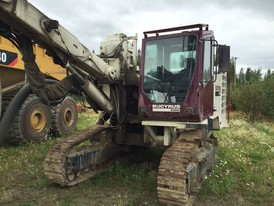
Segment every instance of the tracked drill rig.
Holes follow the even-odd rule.
[[[75,185],[91,177],[109,167],[114,156],[120,152],[127,152],[137,147],[162,147],[166,148],[159,165],[157,183],[158,196],[161,203],[168,205],[191,205],[196,192],[207,173],[216,162],[217,140],[213,135],[213,130],[227,126],[227,74],[229,67],[229,46],[219,45],[214,37],[213,31],[209,30],[208,25],[198,24],[167,29],[144,32],[140,72],[137,68],[137,36],[129,37],[123,34],[110,35],[101,45],[100,56],[96,55],[80,43],[78,39],[64,28],[55,20],[51,19],[25,0],[0,0],[0,32],[17,46],[22,53],[29,82],[29,87],[17,95],[22,99],[29,90],[33,90],[47,105],[53,105],[64,98],[72,87],[78,88],[86,97],[87,101],[95,111],[102,111],[97,123],[80,134],[59,142],[51,148],[46,157],[44,166],[45,172],[50,181],[65,186]],[[40,45],[47,50],[49,55],[53,57],[54,62],[64,67],[71,75],[59,83],[49,85],[44,81],[36,64],[32,49],[34,43]],[[10,115],[17,111],[10,105]]]

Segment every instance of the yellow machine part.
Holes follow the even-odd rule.
[[[6,87],[25,80],[24,63],[22,60],[22,56],[18,49],[9,41],[3,37],[1,35],[0,38],[0,50],[8,51],[9,52],[16,53],[19,57],[9,65],[2,65],[0,62],[0,75],[2,86],[2,88]],[[51,57],[50,57],[45,54],[46,50],[36,45],[33,46],[34,53],[36,56],[36,61],[41,72],[55,79],[60,80],[64,78],[67,74],[65,69],[58,65],[54,64],[54,63]]]

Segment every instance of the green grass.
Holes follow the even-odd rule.
[[[252,205],[273,205],[274,199],[274,131],[273,124],[265,122],[251,121],[253,122],[238,118],[231,121],[230,127],[214,134],[219,137],[219,163],[213,170],[205,182],[201,196],[203,197],[211,195],[214,195],[222,199],[224,195],[229,196],[234,193],[241,196],[244,200]]]
[[[136,155],[130,163],[117,162],[112,169],[109,169],[89,180],[73,187],[69,187],[62,188],[49,182],[43,172],[43,162],[49,148],[60,139],[49,138],[49,140],[40,144],[30,144],[17,147],[13,147],[8,145],[0,149],[0,205],[32,206],[41,205],[51,205],[55,206],[86,205],[125,206],[144,205],[155,206],[159,205],[157,198],[156,184],[157,178],[157,169],[163,150],[159,149],[150,149],[143,151]],[[209,205],[257,205],[262,206],[269,205],[273,205],[274,199],[274,124],[269,122],[249,121],[239,117],[232,119],[230,127],[214,133],[219,140],[218,164],[207,177],[199,194],[197,205],[205,205],[205,202],[209,202]],[[87,127],[95,123],[97,115],[91,112],[79,114],[79,121],[75,133],[77,133]]]
[[[77,132],[81,131],[90,126],[95,124],[96,121],[98,117],[98,114],[95,113],[90,110],[87,110],[86,112],[79,114],[79,120],[75,130]]]
[[[0,149],[0,205],[15,205],[19,206],[46,205],[88,205],[93,202],[99,205],[139,205],[140,201],[145,205],[158,205],[156,190],[156,166],[158,163],[161,151],[156,150],[152,151],[144,151],[142,155],[136,156],[134,162],[127,165],[121,162],[117,162],[112,169],[110,169],[83,183],[70,188],[62,188],[49,182],[43,172],[43,165],[44,159],[50,147],[56,143],[60,139],[50,138],[41,144],[31,144],[15,147],[7,145]],[[95,124],[98,115],[92,112],[87,112],[79,115],[79,121],[76,128],[75,133],[77,133],[89,126]],[[149,159],[145,157],[149,155]]]

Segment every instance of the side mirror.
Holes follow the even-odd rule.
[[[220,73],[225,72],[229,72],[230,70],[230,46],[223,45],[219,45],[219,50],[218,48],[219,52],[218,57],[219,67],[219,71]]]

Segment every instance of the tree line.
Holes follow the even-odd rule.
[[[235,62],[232,58],[231,63],[231,72],[230,76],[231,86],[231,100],[232,109],[234,110],[243,112],[246,116],[252,119],[257,118],[264,116],[269,118],[274,119],[274,71],[269,70],[263,75],[260,69],[251,70],[251,68],[247,68],[245,72],[243,68],[241,68],[240,73],[236,75],[235,66]]]

